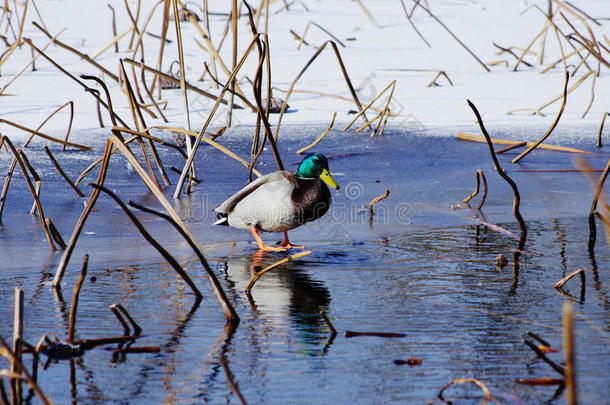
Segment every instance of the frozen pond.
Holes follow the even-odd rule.
[[[113,355],[105,346],[90,351],[74,362],[66,361],[52,362],[38,374],[40,386],[55,403],[240,403],[227,381],[227,366],[247,403],[441,403],[436,397],[439,389],[453,378],[478,378],[488,386],[497,403],[564,403],[564,395],[554,387],[537,387],[515,384],[515,378],[559,377],[522,342],[530,330],[562,349],[561,310],[564,300],[575,302],[575,331],[578,387],[581,403],[604,403],[610,396],[610,314],[608,248],[601,231],[594,257],[587,252],[589,208],[593,192],[585,178],[579,173],[533,173],[518,170],[573,169],[572,154],[538,150],[518,165],[508,163],[514,152],[501,155],[500,161],[520,188],[529,237],[524,253],[513,263],[517,240],[479,224],[481,219],[518,233],[511,211],[513,193],[493,169],[486,146],[428,134],[395,131],[378,138],[335,130],[313,150],[329,155],[343,154],[330,160],[330,171],[343,188],[333,194],[333,210],[323,218],[290,233],[292,239],[314,253],[265,274],[253,289],[251,302],[243,292],[253,272],[286,256],[283,252],[260,255],[248,233],[225,227],[212,227],[212,208],[246,183],[247,171],[240,164],[204,145],[197,160],[197,176],[201,181],[192,194],[174,202],[177,210],[197,239],[242,320],[235,331],[225,331],[223,315],[197,259],[174,230],[157,218],[137,213],[154,236],[178,258],[206,296],[199,307],[193,307],[194,296],[162,258],[145,241],[112,200],[102,195],[82,234],[64,280],[63,297],[54,294],[50,284],[62,253],[50,253],[37,218],[27,215],[32,202],[17,169],[0,224],[0,336],[12,336],[13,287],[25,289],[25,339],[33,344],[46,332],[65,339],[71,292],[84,254],[90,253],[89,273],[81,293],[77,323],[77,338],[120,336],[123,330],[107,306],[121,302],[142,327],[144,336],[133,346],[160,345],[160,353]],[[54,171],[39,143],[25,150],[43,180],[41,196],[46,212],[67,239],[84,205]],[[125,199],[158,208],[158,204],[121,156],[113,157],[107,185]],[[472,191],[476,169],[484,169],[490,188],[483,212],[451,208]],[[321,130],[291,128],[279,145],[287,168],[301,159],[293,152],[309,143]],[[62,151],[54,146],[53,152],[73,179],[101,152]],[[462,403],[480,403],[479,389],[468,385],[450,388],[445,395]],[[579,267],[586,271],[586,288],[581,290],[578,277],[566,284],[564,296],[553,288],[554,283]],[[575,127],[567,145],[594,151],[593,135]],[[251,147],[242,137],[228,133],[218,140],[245,158]],[[344,337],[345,330],[403,333],[404,338]],[[363,206],[389,188],[391,197],[379,203],[372,227]],[[173,150],[160,149],[166,165],[181,167],[182,159]],[[270,153],[266,152],[257,168],[265,173],[275,168]],[[326,312],[339,333],[333,341],[320,312]],[[587,155],[593,167],[602,169],[608,156]],[[5,174],[11,159],[6,152],[0,153],[0,173]],[[495,257],[502,252],[510,262],[505,268],[496,268]],[[420,366],[396,365],[393,360],[423,359]],[[523,133],[493,132],[493,137],[519,139]],[[105,131],[92,131],[78,139],[103,139]],[[91,193],[85,182],[95,180],[96,171],[82,184],[83,193]],[[562,352],[548,355],[560,364],[564,360]],[[263,234],[270,244],[281,235]],[[164,190],[170,200],[174,189]]]

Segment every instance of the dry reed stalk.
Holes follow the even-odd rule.
[[[159,346],[140,346],[138,347],[126,347],[113,349],[110,351],[114,354],[131,353],[131,354],[136,353],[158,353],[162,350]]]
[[[381,119],[383,114],[381,113],[380,113],[374,117],[374,118],[367,122],[362,124],[362,125],[353,131],[356,133],[358,133],[362,131],[365,127],[369,127],[380,119]]]
[[[203,0],[203,7],[202,11],[204,24],[207,35],[210,41],[212,41],[211,34],[209,18],[208,5],[208,0]],[[216,61],[214,57],[209,53],[209,61],[211,65],[212,70],[214,73],[213,77],[217,77],[217,72]],[[219,88],[218,84],[215,85],[217,90]]]
[[[135,41],[135,45],[133,48],[132,59],[135,59],[138,49],[141,50],[141,59],[144,60],[144,52],[143,37],[146,32],[147,28],[153,16],[159,5],[163,4],[165,0],[158,0],[155,4],[151,9],[141,29],[138,30],[138,36]]]
[[[3,187],[2,191],[0,195],[0,222],[1,222],[3,210],[5,205],[10,185],[17,163],[17,158],[13,157],[10,165],[4,180]],[[2,137],[2,141],[4,142],[5,137]]]
[[[238,4],[237,0],[232,0],[231,19],[232,47],[232,69],[236,70],[238,51]],[[232,113],[236,81],[236,77],[233,77],[231,81],[228,107],[226,119],[226,126],[230,128],[232,121]]]
[[[610,171],[610,159],[609,159],[595,187],[594,195],[592,201],[589,213],[589,224],[590,232],[588,244],[588,248],[591,253],[594,250],[597,234],[596,230],[595,215],[600,197],[604,203],[606,199],[605,195],[602,196],[603,187],[607,177]],[[577,165],[582,166],[579,168],[586,168],[589,164],[583,159],[575,161]],[[603,204],[604,207],[607,204]]]
[[[507,53],[514,57],[515,59],[519,60],[520,58],[516,53],[509,48],[506,48],[501,46],[494,42],[492,42],[492,45],[499,49],[500,49],[499,55],[502,55],[503,53]],[[528,67],[533,67],[533,65],[529,63],[524,60],[520,61]],[[544,36],[545,38],[546,36],[546,30]]]
[[[122,315],[119,311],[116,306],[116,304],[113,304],[108,307],[115,316],[123,328],[124,330],[124,336],[129,336],[131,331],[128,324],[124,319]]]
[[[485,399],[480,404],[484,404],[488,401],[492,401],[493,399],[487,386],[482,382],[476,379],[472,378],[457,378],[459,379],[454,379],[449,382],[442,387],[439,391],[437,396],[441,400],[446,403],[451,404],[452,402],[444,399],[443,395],[444,391],[452,385],[456,384],[473,383],[477,385],[481,390]]]
[[[585,284],[585,277],[584,270],[582,269],[577,269],[576,271],[572,272],[564,277],[559,281],[555,283],[553,287],[558,289],[562,288],[564,284],[568,282],[569,280],[578,275],[579,275],[581,280],[581,284]]]
[[[125,213],[145,239],[157,250],[191,289],[196,298],[196,301],[202,301],[203,295],[188,275],[176,260],[162,245],[157,242],[143,226],[137,218],[118,196],[106,187],[97,184],[89,183],[94,189],[102,191],[109,195]],[[140,165],[140,174],[146,176]],[[183,223],[179,227],[183,228]],[[147,182],[151,182],[149,178]],[[182,231],[189,232],[184,229]]]
[[[136,7],[136,13],[135,18],[127,1],[128,0],[124,0],[124,4],[129,18],[132,23],[134,30],[130,38],[129,45],[129,50],[133,49],[134,45],[135,35],[139,34],[138,23],[141,7],[141,1],[137,0]],[[141,55],[144,57],[144,54]]]
[[[365,5],[363,4],[362,0],[354,0],[358,5],[361,9],[374,28],[378,29],[382,28],[381,27],[375,18]]]
[[[28,7],[30,2],[29,0],[25,0],[24,9],[19,26],[18,34],[16,36],[15,41],[11,45],[8,50],[3,53],[0,57],[0,69],[4,63],[9,59],[12,54],[21,44],[23,33],[25,26],[25,20],[27,15]]]
[[[8,137],[4,137],[5,143],[9,148],[16,159],[27,185],[29,189],[39,214],[38,216],[42,226],[50,248],[54,251],[56,248],[50,231],[45,221],[45,217],[42,205],[39,199],[35,189],[28,174],[28,171],[26,165],[21,157],[21,150],[17,151]]]
[[[227,381],[231,390],[236,396],[242,405],[248,405],[240,390],[237,383],[235,381],[233,374],[230,369],[225,355],[221,350],[220,355],[220,363],[223,368]]]
[[[45,145],[44,149],[46,153],[51,161],[53,165],[61,176],[71,187],[76,193],[81,198],[85,196],[72,181],[61,167],[49,148]]]
[[[122,39],[128,34],[133,31],[133,27],[130,27],[118,34],[114,33],[114,38],[110,42],[99,49],[93,53],[90,57],[94,60],[105,52],[113,46],[115,47],[115,53],[118,53],[118,42]]]
[[[483,68],[486,72],[490,72],[490,69],[477,57],[475,53],[468,48],[446,25],[427,8],[425,7],[418,1],[413,0],[419,8],[423,9],[426,13],[440,25],[471,55]]]
[[[375,215],[374,209],[374,205],[383,200],[389,197],[390,193],[390,190],[386,190],[383,194],[373,199],[368,203],[367,207],[369,214],[371,217]]]
[[[53,403],[43,392],[34,380],[28,371],[18,359],[2,337],[0,335],[0,353],[10,361],[15,363],[19,370],[19,378],[25,380],[29,387],[33,390],[36,395],[41,401],[44,405],[53,405]]]
[[[147,213],[155,215],[164,219],[170,223],[181,235],[196,254],[206,273],[216,296],[224,311],[226,317],[229,322],[239,322],[239,317],[233,306],[228,299],[218,279],[208,263],[191,234],[185,233],[183,228],[169,216],[160,212],[137,204],[129,200],[128,204],[132,207]]]
[[[602,145],[602,140],[601,140],[603,132],[604,126],[607,117],[608,115],[609,117],[610,113],[606,112],[602,113],[602,119],[599,127],[597,139],[597,147],[600,148],[604,145]]]
[[[107,4],[107,5],[111,11],[112,15],[112,32],[115,37],[116,37],[117,33],[116,20],[116,13],[114,7],[113,7],[109,4]],[[118,41],[114,42],[114,47],[115,53],[119,53]],[[95,53],[93,57],[91,58],[95,59]]]
[[[566,95],[569,94],[577,88],[590,76],[596,72],[591,70],[582,76],[571,86],[564,92]],[[535,113],[540,114],[542,110],[559,100],[563,100],[563,93],[553,98],[535,110]]]
[[[567,100],[569,79],[569,73],[566,69],[565,78],[562,102],[560,109],[555,119],[549,128],[542,137],[527,149],[510,161],[514,164],[519,162],[532,151],[535,149],[543,142],[547,139],[556,127],[559,122],[567,104]]]
[[[173,11],[174,15],[174,24],[176,33],[178,52],[180,79],[180,87],[182,95],[183,123],[185,129],[191,130],[189,106],[188,105],[188,96],[186,86],[186,72],[182,39],[178,9],[178,0],[172,0]],[[192,149],[192,144],[191,139],[187,137],[186,140],[187,153],[190,153]],[[191,168],[191,173],[194,173],[194,164]],[[229,106],[232,104],[229,101]]]
[[[228,78],[227,82],[221,91],[204,124],[198,135],[191,152],[189,155],[180,177],[174,193],[174,198],[179,198],[181,193],[186,175],[190,170],[192,164],[199,145],[220,104],[220,103],[231,83],[231,81],[237,74],[248,56],[252,50],[260,34],[255,35],[235,69]]]
[[[329,31],[320,25],[315,22],[310,20],[306,25],[305,29],[302,35],[299,37],[301,41],[297,47],[297,50],[300,49],[302,43],[305,43],[306,45],[310,45],[305,42],[305,37],[307,33],[310,26],[314,26],[316,27],[328,35],[333,40],[344,48],[347,46],[334,35]],[[292,33],[298,37],[298,35],[291,30]]]
[[[210,39],[209,35],[201,26],[195,18],[193,14],[187,11],[187,17],[191,23],[199,33],[203,39],[206,45],[208,52],[217,62],[221,69],[227,76],[231,76],[231,71],[227,67],[224,61],[219,53],[222,42],[219,46],[218,49],[214,46]],[[235,87],[234,92],[241,95],[245,100],[246,98],[240,86],[238,81],[235,81]],[[244,100],[247,106],[255,113],[256,110],[253,104]],[[229,25],[226,26],[225,36],[228,32]],[[228,19],[228,23],[230,23],[232,19]],[[235,108],[235,105],[232,107]]]
[[[42,181],[36,170],[34,168],[25,154],[21,148],[18,152],[22,161],[25,165],[31,178],[34,182],[35,193],[37,198],[39,198]],[[34,201],[30,210],[29,214],[33,216],[36,215],[36,211],[37,207],[36,202]]]
[[[517,186],[500,165],[494,151],[491,139],[485,128],[483,121],[477,108],[469,99],[468,104],[475,114],[481,130],[486,140],[495,169],[499,174],[511,187],[514,195],[513,206],[513,213],[519,225],[521,232],[519,243],[519,251],[522,251],[527,239],[527,229],[524,221],[519,209],[520,205],[520,195]]]
[[[552,19],[547,19],[547,20],[543,28],[526,47],[518,59],[514,66],[513,71],[517,71],[520,64],[521,63],[522,63],[525,56],[530,50],[532,46],[536,43],[536,41],[542,37],[551,26],[552,24]]]
[[[129,79],[127,75],[122,62],[120,62],[121,73],[124,80],[125,87],[130,107],[132,113],[132,117],[138,131],[143,131],[141,130],[147,126],[145,122],[134,93]],[[138,141],[150,176],[159,188],[160,184],[156,175],[152,167],[144,141],[139,136]],[[152,141],[147,139],[157,166],[162,174],[167,185],[169,181]]]
[[[57,267],[53,281],[53,286],[56,290],[61,288],[61,282],[67,266],[81,232],[88,217],[93,210],[99,196],[100,191],[95,188],[85,206],[84,210],[81,214],[73,230],[69,241]],[[104,183],[111,154],[112,146],[112,141],[107,141],[97,180],[97,184],[101,185]]]
[[[431,82],[427,85],[427,87],[440,86],[437,82],[441,77],[445,77],[445,78],[450,85],[450,87],[454,85],[452,81],[449,77],[445,71],[438,71],[438,72]]]
[[[162,69],[163,57],[169,26],[169,12],[171,5],[171,0],[164,0],[163,12],[162,17],[162,25],[160,39],[160,46],[159,51],[157,57],[157,64],[156,70],[160,72]],[[156,86],[158,86],[158,93],[157,98],[161,100],[161,86],[159,76],[155,76],[151,88],[151,92],[155,93],[154,92]]]
[[[45,218],[45,222],[47,225],[54,240],[60,248],[61,250],[65,250],[66,246],[66,244],[58,229],[56,227],[50,218]]]
[[[395,80],[391,82],[380,92],[362,109],[355,116],[350,122],[343,127],[343,130],[346,131],[350,128],[359,117],[364,115],[367,110],[378,100],[390,89],[394,89],[396,82]],[[386,109],[385,106],[380,112],[382,115]],[[370,122],[365,116],[366,121]]]
[[[84,254],[83,261],[79,277],[73,289],[69,316],[68,333],[67,341],[70,343],[74,342],[76,317],[78,306],[80,291],[85,280],[87,273],[89,258],[89,254]]]
[[[390,90],[390,93],[386,101],[384,108],[381,113],[380,119],[378,123],[371,133],[371,137],[376,135],[381,127],[381,131],[380,135],[382,135],[385,129],[385,125],[387,124],[388,115],[390,110],[389,108],[391,103],[396,85],[396,81],[394,80]]]
[[[573,325],[573,306],[571,302],[565,301],[563,305],[563,315],[562,319],[563,323],[563,336],[565,360],[565,372],[564,376],[566,388],[566,404],[571,405],[577,405],[578,401],[577,396],[575,357]]]
[[[22,350],[20,342],[23,340],[23,322],[24,310],[23,306],[24,298],[24,294],[22,288],[15,288],[14,293],[13,340],[12,343],[14,356],[11,360],[10,368],[10,372],[16,374],[20,372],[19,365],[22,361]],[[22,397],[22,388],[20,379],[11,379],[11,396],[14,404],[21,403]]]
[[[369,121],[364,112],[355,90],[352,84],[337,46],[333,41],[328,41],[323,44],[320,47],[309,60],[293,80],[288,90],[276,125],[276,129],[274,137],[277,141],[278,138],[282,119],[287,108],[289,99],[297,82],[313,62],[321,53],[329,43],[332,47],[339,64],[339,66],[354,101],[365,122]]]
[[[64,43],[52,35],[36,22],[31,23],[37,28],[43,32],[53,43],[66,50],[74,54],[97,69],[102,72],[116,82],[118,82],[118,76],[98,63],[89,56]]]
[[[121,60],[125,62],[139,67],[153,74],[157,77],[170,81],[174,83],[180,83],[180,79],[179,79],[150,67],[140,62],[127,58]],[[211,99],[216,100],[218,97],[206,91],[194,86],[187,82],[185,84],[186,88],[196,93]],[[234,108],[239,109],[243,109],[243,107],[234,104]],[[226,105],[227,101],[221,99],[221,103]]]
[[[601,67],[601,66],[598,62],[598,67],[597,72],[593,76],[591,87],[591,94],[588,105],[587,106],[583,112],[582,116],[581,114],[581,119],[584,119],[587,115],[591,108],[595,100],[595,89],[597,81],[597,77],[600,75]]]
[[[335,121],[337,113],[335,112],[334,111],[331,121],[327,127],[318,138],[317,138],[310,144],[296,151],[297,156],[298,155],[302,154],[312,148],[319,144],[320,141],[331,131]]]
[[[504,147],[495,151],[496,155],[501,154],[502,154],[511,150],[523,147],[523,146],[527,146],[527,142],[518,142],[518,143]]]
[[[545,145],[543,144],[539,146],[540,149],[544,149],[564,152],[584,154],[594,154],[594,152],[573,148],[554,145]],[[475,135],[467,133],[459,133],[455,136],[460,140],[467,141],[479,142],[486,143],[485,137]],[[491,138],[491,142],[494,144],[507,145],[512,145],[521,144],[521,141],[513,141],[494,138]],[[534,144],[531,142],[527,142],[527,147]]]
[[[245,290],[248,294],[252,289],[258,280],[262,276],[269,271],[274,269],[290,261],[295,260],[309,255],[313,252],[308,250],[290,256],[278,261],[267,267],[263,269],[254,275],[249,282]]]
[[[431,45],[430,44],[424,37],[416,26],[412,20],[412,15],[408,12],[404,3],[404,0],[400,0],[403,10],[408,21],[416,33],[425,44],[431,49]],[[414,9],[416,6],[415,4]]]
[[[485,202],[488,192],[488,187],[486,178],[482,170],[478,169],[476,172],[476,180],[475,189],[470,195],[463,199],[463,203],[467,203],[479,193],[480,185],[481,180],[483,184],[483,194],[479,203],[476,209],[480,210],[483,206]]]
[[[119,303],[115,304],[114,304],[119,311],[125,316],[131,325],[132,326],[134,335],[140,335],[142,331],[142,329],[123,306]]]
[[[66,133],[65,140],[67,142],[72,127],[74,116],[74,105],[73,101],[68,101],[60,106],[49,115],[35,130],[37,132],[55,115],[66,106],[70,106],[70,117],[68,125],[68,128]],[[36,134],[32,134],[24,144],[22,148],[26,148],[34,137]],[[66,144],[64,144],[63,146],[65,151]]]
[[[332,98],[337,100],[346,101],[351,103],[354,102],[353,99],[332,94],[313,90],[306,90],[294,89],[291,93],[311,94],[326,97]],[[372,106],[369,109],[376,112],[381,113],[383,109]],[[279,91],[287,94],[288,90],[281,89],[277,87],[273,87],[273,90]],[[400,116],[400,114],[389,112],[389,115],[393,117]]]
[[[29,62],[6,83],[0,90],[0,95],[5,94],[8,87],[20,77],[30,66],[34,66],[35,62],[41,54],[36,54],[31,58]],[[51,39],[42,49],[44,52],[47,48],[54,43]],[[53,37],[56,38],[67,30],[64,28]]]
[[[220,144],[206,137],[201,137],[199,141],[196,145],[202,141],[212,146],[227,155],[236,160],[249,169],[250,164],[246,161],[227,148]],[[153,126],[148,129],[153,128],[160,129],[175,132],[181,133],[193,137],[197,137],[200,135],[195,132],[186,130],[181,128],[164,126]],[[253,172],[259,177],[263,175],[257,170],[253,168]],[[121,128],[120,130],[122,131],[125,129]]]
[[[567,60],[568,59],[572,56],[586,48],[582,47],[574,50],[565,55],[565,57],[560,58],[556,61],[546,67],[538,73],[543,74],[554,68],[554,67],[563,62],[565,64]]]
[[[62,140],[40,132],[36,130],[31,129],[16,123],[0,118],[0,122],[11,126],[21,130],[48,140],[53,142],[83,150],[92,150],[92,148],[90,147],[74,143]]]

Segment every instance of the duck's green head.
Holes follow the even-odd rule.
[[[320,154],[309,154],[301,162],[295,174],[297,177],[314,179],[319,178],[329,186],[335,189],[339,189],[339,185],[335,181],[330,174],[328,166],[328,162],[326,157]]]

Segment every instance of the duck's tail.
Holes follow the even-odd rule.
[[[217,216],[218,220],[212,224],[215,225],[220,225],[227,226],[229,225],[228,218],[228,214],[224,213],[217,213]]]

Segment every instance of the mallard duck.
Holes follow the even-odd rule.
[[[256,241],[260,250],[267,251],[282,251],[292,248],[302,248],[303,246],[290,244],[287,231],[302,225],[307,222],[320,218],[328,211],[331,203],[331,194],[327,185],[335,189],[340,188],[330,174],[326,157],[320,154],[309,154],[301,161],[296,172],[278,171],[264,175],[247,185],[214,209],[218,214],[219,219],[213,225],[226,225],[245,230],[250,230]],[[279,248],[266,245],[260,235],[260,231],[269,232],[284,232],[284,239]]]

